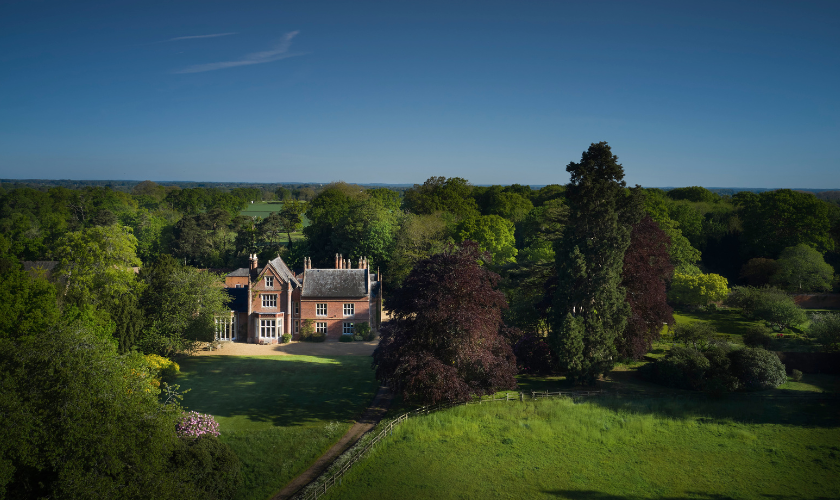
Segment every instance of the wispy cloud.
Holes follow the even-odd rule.
[[[230,32],[228,33],[222,33],[202,35],[186,36],[177,37],[166,40],[167,42],[183,40],[192,39],[212,38],[233,35],[238,33],[236,32]]]
[[[174,72],[178,74],[195,73],[210,71],[234,67],[266,63],[300,55],[303,53],[292,53],[288,51],[292,40],[300,31],[294,31],[284,35],[282,39],[273,49],[265,51],[249,54],[238,60],[194,65],[185,68]]]

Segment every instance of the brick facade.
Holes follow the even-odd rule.
[[[301,274],[293,273],[279,257],[267,263],[265,267],[259,269],[256,255],[252,255],[249,268],[239,269],[227,275],[225,284],[232,296],[240,297],[234,303],[232,314],[236,319],[236,341],[255,343],[277,343],[285,333],[298,340],[302,321],[312,319],[317,325],[326,323],[327,340],[337,340],[344,332],[346,323],[369,323],[372,330],[378,330],[381,310],[381,288],[376,276],[372,276],[367,268],[367,261],[360,259],[358,269],[351,269],[349,261],[336,257],[336,269],[324,270],[312,269],[310,259],[305,259],[305,268]],[[318,304],[326,306],[326,314],[319,314]],[[352,314],[345,315],[345,305],[352,306]]]

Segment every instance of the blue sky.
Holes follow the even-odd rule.
[[[420,183],[432,175],[461,176],[476,184],[543,184],[568,182],[565,167],[593,142],[608,141],[624,166],[627,182],[651,186],[706,186],[840,188],[840,2],[566,2],[304,1],[298,2],[142,1],[5,1],[0,9],[0,178],[138,179],[263,182],[330,181]]]

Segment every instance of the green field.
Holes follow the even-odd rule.
[[[623,499],[664,498],[749,498],[800,499],[837,498],[840,493],[840,405],[837,401],[741,399],[734,395],[728,400],[653,398],[627,399],[595,399],[577,403],[567,399],[485,404],[459,407],[412,419],[401,425],[331,491],[328,498],[356,499],[467,498]],[[788,390],[822,391],[802,380],[803,387]]]
[[[184,396],[183,405],[189,410],[212,414],[220,424],[221,440],[229,444],[242,461],[243,482],[235,498],[264,500],[279,490],[310,465],[346,432],[352,422],[371,402],[378,386],[373,377],[369,356],[338,356],[331,358],[304,356],[261,356],[255,357],[203,356],[190,358],[181,363],[182,372],[177,381],[182,390],[191,390]]]
[[[261,218],[265,218],[272,213],[282,211],[283,202],[257,202],[253,203],[249,203],[245,209],[240,212],[241,215],[252,216],[250,217],[257,216]],[[304,227],[309,225],[310,221],[303,214],[303,223]]]
[[[738,309],[721,309],[713,312],[697,311],[688,312],[684,311],[675,311],[673,315],[677,325],[698,322],[705,322],[711,324],[715,331],[727,337],[728,342],[743,344],[742,336],[751,325],[761,325],[765,323],[760,320],[751,320],[743,317]],[[804,324],[785,332],[786,336],[782,339],[775,339],[768,350],[776,351],[808,351],[813,350],[812,344],[804,335],[808,324]]]

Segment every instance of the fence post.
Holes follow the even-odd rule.
[[[520,402],[524,402],[524,393],[522,392],[519,393],[520,397]]]

